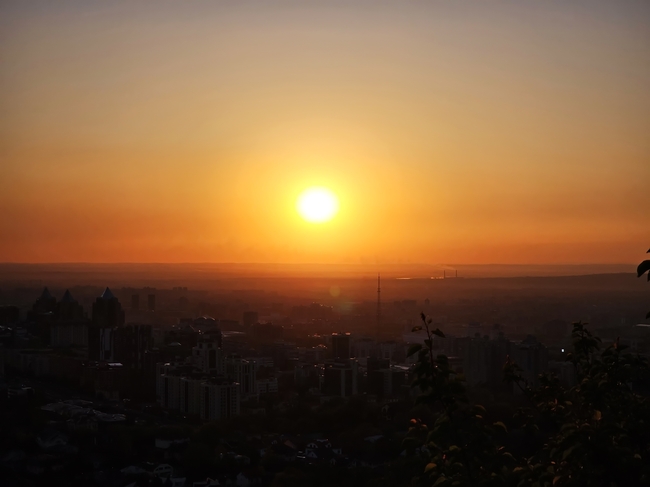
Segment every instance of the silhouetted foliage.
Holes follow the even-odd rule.
[[[637,268],[637,277],[643,276],[647,271],[648,275],[648,281],[650,281],[650,260],[645,260],[639,264]],[[646,319],[650,318],[650,310],[646,315]],[[650,254],[650,249],[646,252]]]
[[[647,398],[635,393],[633,384],[648,383],[650,371],[646,358],[630,354],[618,341],[601,351],[601,340],[590,333],[584,323],[575,323],[572,331],[573,349],[566,359],[574,365],[578,384],[570,388],[563,387],[555,376],[548,374],[540,376],[540,388],[531,389],[521,375],[521,369],[509,359],[504,366],[504,380],[512,384],[528,399],[530,406],[521,409],[507,422],[533,446],[532,451],[515,447],[514,434],[504,422],[488,422],[485,407],[469,404],[462,375],[453,372],[445,355],[433,356],[432,339],[434,334],[441,335],[429,329],[430,321],[423,315],[423,327],[429,335],[423,346],[412,347],[411,354],[418,354],[413,385],[421,390],[418,401],[431,407],[438,414],[433,424],[426,424],[419,419],[413,419],[405,444],[406,450],[418,452],[427,462],[421,475],[414,480],[419,484],[437,486],[624,486],[647,485],[650,481],[650,403]]]

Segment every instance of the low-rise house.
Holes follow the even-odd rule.
[[[304,457],[312,462],[326,462],[335,465],[338,460],[342,458],[342,448],[333,448],[332,443],[326,439],[317,439],[309,442],[306,446],[304,452]]]

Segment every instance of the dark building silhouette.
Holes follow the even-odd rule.
[[[40,297],[37,299],[32,308],[32,311],[39,314],[49,313],[53,313],[55,311],[56,303],[56,299],[50,293],[47,287],[45,287]]]
[[[383,359],[375,357],[368,357],[367,362],[367,370],[369,374],[377,370],[388,368],[390,367],[390,359]]]
[[[82,320],[85,316],[83,306],[73,298],[69,290],[66,290],[64,295],[60,301],[55,306],[54,318],[57,320]]]
[[[148,297],[148,311],[155,311],[156,305],[156,298],[155,294],[149,294]]]
[[[83,306],[74,299],[67,289],[64,296],[56,305],[54,315],[54,319],[50,325],[50,345],[54,347],[68,347],[72,346],[85,347],[88,345],[88,334],[90,322],[86,317]]]
[[[131,309],[135,311],[138,311],[139,309],[139,300],[140,296],[137,294],[133,294],[131,298]]]
[[[114,347],[115,329],[124,325],[125,317],[121,305],[117,299],[107,287],[101,296],[97,298],[92,308],[92,324],[88,331],[88,355],[90,360],[99,361],[107,361],[111,362],[115,360],[114,355],[115,351]]]
[[[332,358],[339,359],[350,359],[350,333],[333,333],[331,339]]]
[[[146,400],[151,400],[155,398],[155,364],[151,362],[150,351],[153,345],[152,325],[143,324],[131,324],[113,329],[113,361],[121,364],[126,372],[125,379],[120,389],[121,396]]]
[[[407,384],[406,377],[406,371],[401,368],[390,365],[390,361],[386,359],[375,360],[372,370],[370,367],[370,360],[368,368],[368,392],[382,398],[386,398],[398,395],[402,391],[403,386]]]
[[[345,360],[326,363],[323,374],[323,394],[334,396],[349,397],[358,394],[358,365],[356,360]]]
[[[51,294],[46,286],[40,296],[35,302],[31,309],[27,314],[27,319],[31,324],[31,330],[39,339],[44,344],[48,343],[50,339],[51,322],[54,317],[54,313],[57,305],[56,300]]]
[[[108,287],[107,287],[100,297],[98,297],[92,307],[92,324],[96,327],[104,327],[108,328],[113,327],[118,327],[123,325],[125,320],[125,315],[121,305],[118,300],[113,294]]]
[[[144,362],[145,352],[151,348],[152,344],[152,326],[141,324],[131,324],[114,329],[114,359],[128,368],[135,368],[142,369]]]

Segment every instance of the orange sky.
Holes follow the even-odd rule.
[[[282,2],[21,1],[0,3],[0,262],[85,262],[590,263],[637,262],[650,244],[650,5],[647,1],[451,2]],[[340,212],[332,222],[318,225],[303,222],[295,212],[295,199],[305,187],[328,186],[340,196]]]

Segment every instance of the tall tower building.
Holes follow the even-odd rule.
[[[37,299],[32,308],[33,312],[38,314],[53,313],[56,307],[56,299],[52,296],[47,287],[45,287],[40,297]]]
[[[101,361],[115,361],[115,329],[123,326],[125,321],[125,315],[120,303],[117,299],[107,287],[101,296],[97,298],[92,308],[92,325],[88,331],[88,352],[90,360]]]
[[[84,312],[83,308],[72,296],[68,289],[66,290],[62,299],[56,304],[55,313],[55,318],[58,320],[78,320],[84,318]]]
[[[332,358],[337,359],[350,359],[350,333],[333,333],[331,338],[332,350]]]
[[[57,303],[56,299],[52,296],[47,287],[45,287],[41,295],[34,304],[31,311],[27,312],[27,320],[36,323],[36,334],[45,342],[49,341],[50,337],[51,322],[56,310]]]
[[[99,298],[98,297],[92,307],[92,322],[93,326],[102,327],[115,327],[122,326],[125,321],[125,315],[121,305],[118,300],[113,294],[108,287],[107,287]]]
[[[73,345],[84,346],[88,346],[88,330],[89,320],[87,319],[82,305],[76,301],[67,289],[64,296],[56,305],[53,320],[50,327],[50,345],[54,347],[65,347]]]

